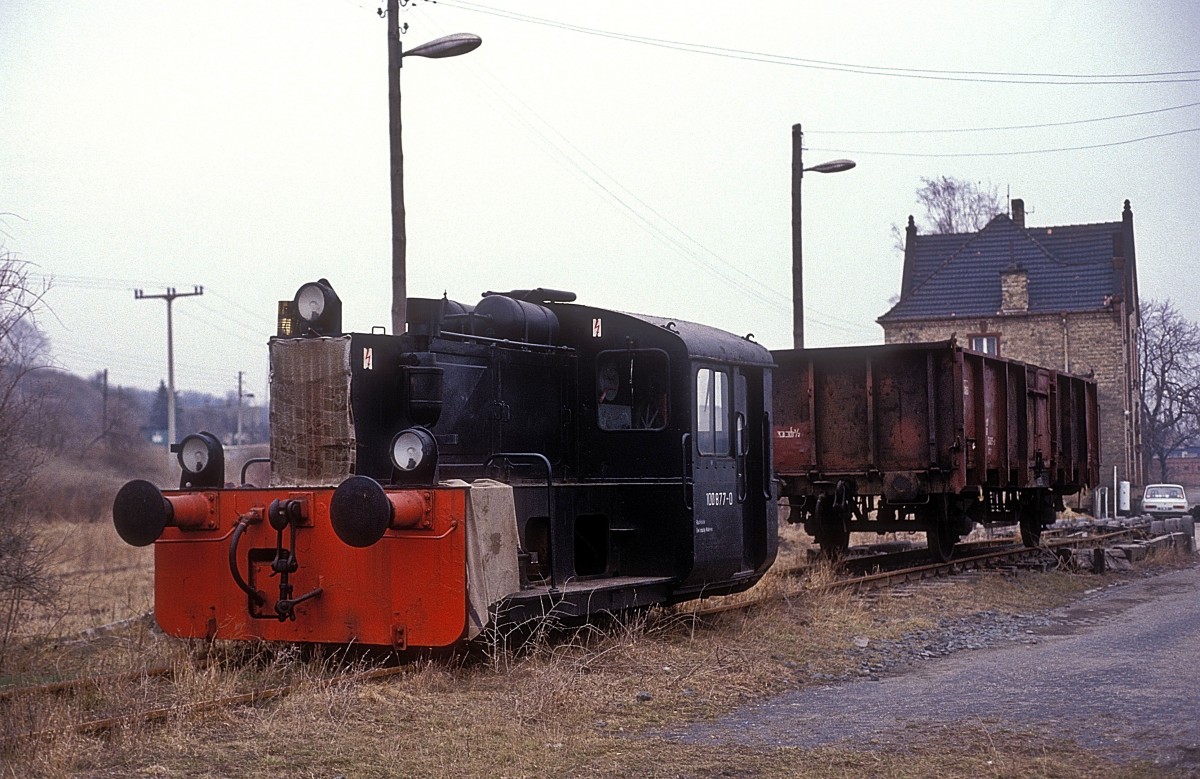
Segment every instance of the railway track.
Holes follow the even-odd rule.
[[[961,555],[946,562],[911,564],[914,554],[926,555],[919,549],[849,558],[839,564],[842,576],[822,588],[862,591],[935,578],[942,578],[966,571],[1010,565],[1017,566],[1049,556],[1057,563],[1064,548],[1098,546],[1131,536],[1136,531],[1130,529],[1078,537],[1049,538],[1039,547],[1029,548],[1007,541],[962,545]],[[301,688],[307,681],[301,680],[294,683],[264,687],[207,699],[88,719],[75,724],[0,736],[0,754],[28,744],[73,734],[97,736],[139,725],[152,724],[236,706],[254,704],[286,696]],[[151,679],[170,681],[179,673],[179,666],[173,665],[23,687],[0,689],[0,707],[31,704],[41,698],[82,693]],[[697,607],[686,612],[687,617],[697,618],[744,610],[797,597],[805,592],[805,588],[795,588],[765,596]],[[401,664],[334,676],[329,682],[337,684],[354,684],[380,680],[403,673],[409,666]],[[191,670],[201,670],[213,661],[206,656]],[[802,575],[806,565],[782,572],[786,575]]]
[[[0,754],[21,744],[48,740],[72,734],[97,736],[136,725],[152,724],[216,710],[257,703],[285,696],[299,689],[306,682],[300,681],[295,683],[256,689],[246,692],[236,693],[207,700],[184,703],[89,720],[65,727],[51,728],[0,738]],[[333,681],[344,684],[353,684],[374,681],[401,673],[406,670],[406,666],[391,666],[336,677]],[[43,688],[27,688],[18,692],[35,694]],[[77,680],[81,685],[95,681],[91,679]]]
[[[1058,538],[1046,538],[1039,547],[1026,547],[1014,541],[992,541],[961,545],[955,557],[945,562],[929,563],[926,550],[919,549],[847,558],[838,563],[845,575],[826,585],[827,589],[865,590],[918,581],[929,578],[943,578],[963,571],[999,567],[1007,564],[1018,565],[1039,559],[1046,560],[1046,554],[1052,555],[1056,566],[1061,559],[1059,550],[1096,547],[1121,539],[1131,537],[1137,530],[1124,529],[1116,531]],[[698,616],[722,613],[794,598],[803,592],[799,588],[738,602],[700,607],[691,612]],[[808,566],[798,566],[782,572],[786,575],[799,576],[803,574]],[[914,557],[922,561],[916,564],[910,564]]]
[[[55,681],[43,684],[23,687],[11,687],[0,689],[0,704],[17,699],[72,693],[91,688],[100,689],[114,685],[134,682],[144,679],[169,678],[175,674],[176,665],[162,665],[134,671]]]
[[[1036,560],[1046,560],[1047,554],[1051,554],[1056,565],[1062,560],[1058,550],[1098,547],[1110,542],[1129,537],[1133,534],[1133,529],[1075,538],[1048,539],[1037,547],[1027,547],[1017,544],[997,548],[972,550],[962,557],[957,557],[945,562],[931,563],[852,576],[833,585],[856,589],[866,589],[928,578],[945,576],[966,570],[1000,566],[1006,563],[1020,564]]]

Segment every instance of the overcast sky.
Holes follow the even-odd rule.
[[[483,291],[544,286],[573,290],[586,303],[713,324],[778,348],[791,347],[791,125],[805,127],[806,165],[848,156],[859,163],[853,171],[804,178],[807,341],[814,346],[880,342],[877,319],[897,293],[902,265],[890,231],[916,212],[921,177],[956,176],[1025,200],[1029,226],[1115,221],[1131,200],[1142,296],[1172,299],[1192,320],[1200,320],[1200,7],[1192,2],[860,2],[816,3],[611,0],[604,2],[412,2],[400,11],[406,48],[455,31],[479,34],[484,44],[466,56],[445,60],[406,59],[402,77],[410,296],[448,296],[472,304]],[[352,0],[207,0],[197,3],[4,0],[0,5],[0,210],[3,247],[53,282],[42,319],[57,365],[84,376],[108,367],[113,384],[151,388],[166,376],[166,308],[162,300],[134,300],[136,287],[151,295],[203,284],[204,294],[174,302],[177,387],[225,394],[245,371],[248,392],[264,393],[276,304],[307,280],[326,276],[342,296],[348,330],[390,325],[390,221],[385,24],[375,3]]]

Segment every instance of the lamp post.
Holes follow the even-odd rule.
[[[472,51],[482,43],[477,35],[462,33],[445,36],[406,51],[402,50],[398,18],[399,0],[389,0],[386,11],[388,32],[388,68],[390,131],[392,224],[392,285],[393,297],[391,314],[393,335],[404,334],[407,315],[406,306],[406,236],[403,182],[403,157],[401,137],[401,111],[400,70],[402,57],[419,56],[429,58],[442,58],[460,55]]]
[[[856,162],[846,159],[831,160],[805,169],[802,161],[803,135],[800,123],[792,126],[792,225],[793,247],[792,279],[793,299],[793,330],[794,348],[799,349],[804,348],[803,270],[802,249],[801,185],[804,172],[833,173],[845,171],[855,167]]]

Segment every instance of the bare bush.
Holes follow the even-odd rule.
[[[0,600],[0,669],[4,663],[10,639],[24,607],[54,597],[54,582],[49,573],[49,552],[31,531],[25,500],[30,482],[41,461],[41,452],[33,443],[32,432],[40,426],[38,394],[27,390],[31,375],[45,364],[46,341],[36,324],[36,315],[41,308],[45,289],[35,289],[30,277],[28,264],[5,252],[0,257],[0,497]]]

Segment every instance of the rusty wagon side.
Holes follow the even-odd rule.
[[[925,531],[933,556],[944,560],[974,523],[1019,525],[1024,543],[1034,546],[1063,505],[1062,497],[1098,483],[1099,442],[1096,385],[1091,379],[964,349],[952,341],[942,342],[774,351],[774,465],[781,496],[790,506],[790,522],[802,522],[828,554],[847,547],[850,532]]]

